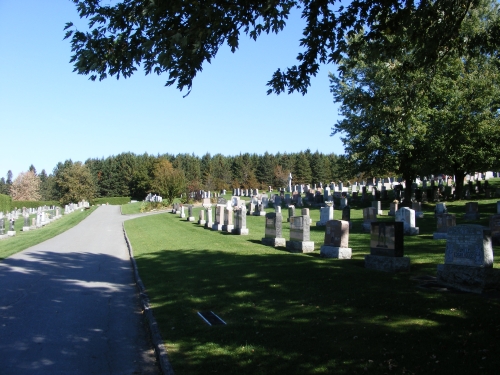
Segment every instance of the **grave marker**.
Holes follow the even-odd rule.
[[[326,223],[324,242],[320,249],[320,256],[328,258],[351,259],[352,253],[352,249],[348,247],[349,229],[349,222],[340,220],[331,220]]]

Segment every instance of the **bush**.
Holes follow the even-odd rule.
[[[92,203],[98,205],[96,204],[102,205],[100,204],[120,205],[129,203],[131,199],[130,197],[103,197],[99,198],[95,198],[92,202]]]
[[[11,205],[12,209],[16,208],[20,209],[24,207],[29,208],[37,208],[41,206],[60,206],[60,202],[58,201],[53,200],[51,201],[12,201]]]
[[[0,212],[7,212],[11,211],[12,204],[12,200],[10,196],[8,195],[6,195],[0,194]]]

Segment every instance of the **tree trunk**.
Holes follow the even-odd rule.
[[[464,178],[466,173],[467,172],[463,170],[458,168],[454,168],[455,184],[456,182],[455,190],[456,200],[461,200],[463,195],[464,189]]]
[[[402,206],[409,207],[411,208],[412,204],[411,201],[412,189],[412,185],[415,180],[415,175],[414,175],[410,173],[403,173],[403,180],[405,181],[404,200]]]

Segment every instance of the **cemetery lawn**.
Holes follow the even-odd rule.
[[[362,217],[361,206],[352,206],[351,217],[353,224],[349,241],[354,254],[351,260],[325,259],[319,257],[319,249],[323,241],[324,229],[313,225],[319,220],[319,211],[311,208],[311,240],[315,241],[315,252],[311,254],[291,254],[284,250],[263,246],[260,242],[264,234],[264,217],[247,216],[248,236],[239,236],[208,230],[170,213],[149,216],[124,222],[132,244],[140,275],[145,285],[168,352],[169,359],[176,375],[217,374],[427,374],[432,372],[447,374],[497,374],[500,362],[500,297],[498,292],[492,291],[482,295],[455,292],[441,292],[418,287],[423,281],[414,279],[421,276],[436,276],[436,265],[444,262],[445,240],[436,241],[431,238],[436,226],[433,214],[434,204],[424,205],[425,219],[416,219],[422,235],[405,238],[405,255],[411,258],[411,273],[391,274],[364,269],[364,256],[369,253],[368,234],[361,233]],[[480,201],[481,220],[473,223],[487,225],[487,216],[496,212],[496,199]],[[213,311],[228,324],[210,327],[197,315],[197,311]],[[464,202],[446,202],[450,212],[457,213],[457,224],[463,224]],[[283,223],[284,237],[289,239],[289,224]],[[335,218],[340,219],[341,211],[336,209]],[[393,221],[392,217],[386,216],[379,219]],[[389,201],[382,206],[387,213]],[[199,207],[194,216],[198,218]]]
[[[95,210],[96,206],[89,208],[91,209],[80,211],[78,210],[68,215],[64,215],[59,219],[41,228],[25,232],[21,231],[24,224],[24,219],[21,217],[15,221],[15,226],[16,234],[14,237],[0,240],[0,260],[4,259],[16,253],[24,250],[30,247],[52,238],[62,233],[78,224]],[[30,223],[32,217],[36,217],[36,215],[30,215]]]

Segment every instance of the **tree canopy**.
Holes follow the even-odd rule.
[[[191,89],[194,77],[201,71],[205,62],[210,62],[222,45],[227,44],[233,52],[238,48],[242,33],[255,40],[263,33],[278,33],[285,28],[287,19],[292,11],[300,11],[305,24],[297,58],[298,63],[283,71],[277,70],[268,83],[269,93],[294,92],[306,93],[312,76],[317,75],[320,64],[339,62],[347,48],[347,37],[363,31],[361,40],[369,42],[371,57],[392,56],[408,43],[412,45],[419,65],[431,64],[450,51],[467,49],[481,38],[484,46],[496,45],[500,29],[496,23],[472,40],[461,40],[459,31],[466,13],[480,0],[438,0],[430,1],[400,0],[352,0],[347,6],[336,0],[262,0],[248,1],[212,0],[187,2],[183,0],[125,0],[110,4],[95,0],[73,0],[81,18],[88,18],[88,30],[80,31],[70,21],[66,25],[66,38],[71,38],[73,71],[101,80],[111,76],[128,78],[143,64],[145,73],[168,74],[167,87],[176,83],[177,89]],[[406,40],[391,37],[405,32]]]

